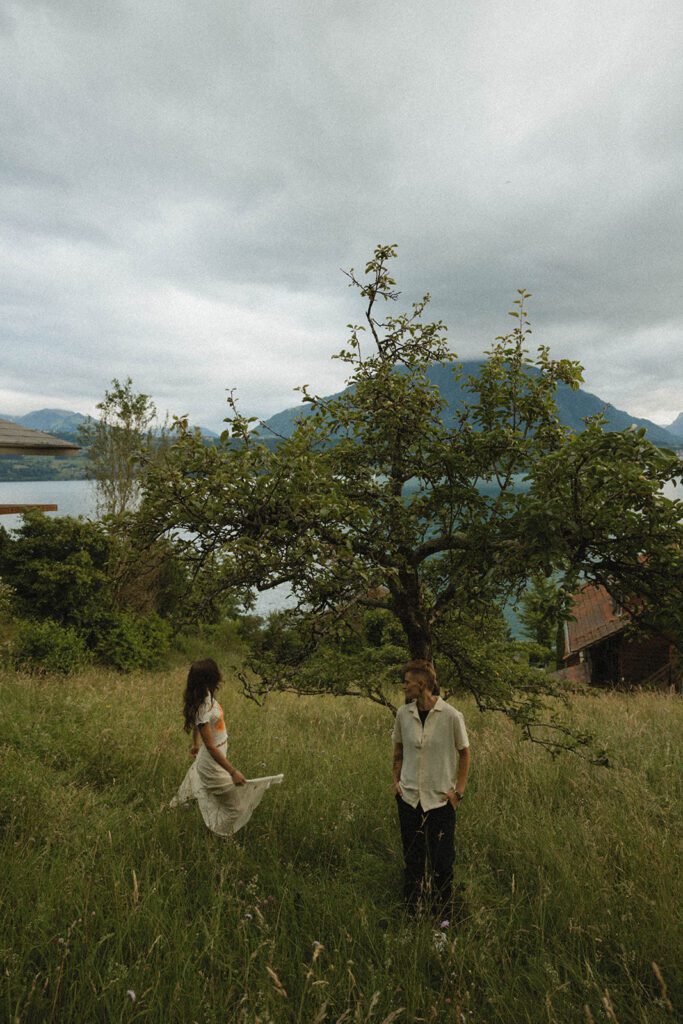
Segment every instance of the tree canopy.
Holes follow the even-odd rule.
[[[209,575],[212,587],[239,593],[248,607],[252,595],[288,583],[295,606],[279,614],[266,639],[256,643],[243,677],[247,690],[258,698],[273,689],[358,694],[392,705],[382,680],[405,656],[435,659],[445,697],[459,686],[469,688],[482,708],[502,710],[521,725],[526,735],[555,748],[588,741],[547,718],[543,699],[553,688],[548,676],[525,665],[510,638],[501,609],[520,595],[531,575],[555,576],[559,615],[580,577],[606,583],[623,598],[644,597],[635,610],[644,618],[656,611],[674,636],[681,637],[681,504],[662,495],[662,484],[681,477],[681,460],[649,443],[640,429],[608,434],[598,416],[578,435],[560,424],[553,398],[559,381],[577,389],[582,378],[580,365],[567,359],[554,360],[544,345],[529,354],[528,292],[519,291],[512,313],[514,330],[495,339],[478,376],[463,381],[469,398],[453,424],[444,422],[443,399],[426,374],[432,364],[454,361],[443,323],[425,320],[429,294],[403,312],[392,313],[399,294],[390,270],[396,246],[378,246],[361,275],[347,274],[364,305],[364,323],[350,325],[350,339],[337,357],[348,367],[347,389],[328,400],[303,386],[300,391],[311,412],[275,445],[265,443],[253,418],[243,417],[231,392],[226,427],[218,446],[206,446],[182,419],[163,465],[149,467],[141,521],[147,534],[174,533],[198,581]],[[373,621],[386,628],[388,639],[372,645]]]
[[[145,454],[150,457],[158,450],[165,434],[164,427],[155,431],[157,416],[156,408],[150,396],[135,391],[130,377],[122,383],[115,378],[97,406],[100,414],[99,419],[89,419],[80,427],[79,438],[87,448],[90,475],[96,484],[96,497],[98,516],[121,520],[137,507],[141,490],[141,456]]]

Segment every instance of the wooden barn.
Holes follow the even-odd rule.
[[[631,619],[629,613],[621,607],[603,586],[586,584],[573,596],[572,619],[564,625],[564,666],[557,674],[566,680],[605,687],[656,686],[668,687],[680,683],[680,671],[674,645],[664,637],[651,635],[628,635],[626,631]]]
[[[62,456],[74,454],[80,450],[79,446],[38,430],[31,429],[4,419],[0,419],[0,456],[5,455],[15,456],[20,455]],[[30,509],[37,509],[41,511],[58,511],[57,504],[0,504],[0,514],[19,514]]]

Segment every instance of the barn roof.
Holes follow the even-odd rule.
[[[630,616],[614,600],[605,587],[593,584],[585,584],[573,597],[571,612],[573,618],[566,623],[565,636],[565,658],[623,630],[630,621]]]
[[[0,455],[39,455],[56,456],[74,454],[80,450],[80,446],[40,431],[31,429],[4,419],[0,419]]]

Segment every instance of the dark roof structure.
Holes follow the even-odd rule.
[[[60,456],[74,454],[80,450],[79,446],[68,441],[54,437],[46,433],[25,427],[4,419],[0,419],[0,455],[33,455]]]
[[[37,430],[31,429],[4,419],[0,419],[0,455],[11,456],[35,455],[42,456],[63,456],[78,453],[80,446]],[[33,504],[8,504],[0,505],[0,515],[9,515],[20,514],[31,509],[42,511],[58,511],[57,504]]]
[[[630,615],[616,603],[605,587],[593,584],[586,584],[574,595],[571,612],[574,618],[566,623],[565,636],[565,658],[585,649],[602,640],[623,630],[630,622]]]

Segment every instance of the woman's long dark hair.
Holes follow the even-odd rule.
[[[183,706],[184,728],[186,732],[190,733],[195,725],[196,714],[199,708],[208,695],[213,696],[221,680],[221,675],[216,662],[209,658],[193,662],[188,672],[187,683],[183,698]]]

